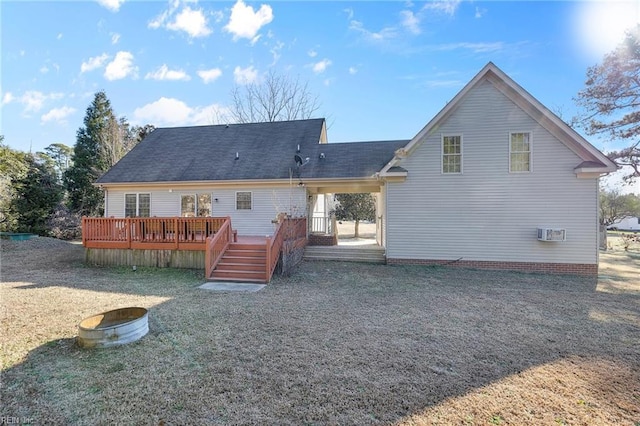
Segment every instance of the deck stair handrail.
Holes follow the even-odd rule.
[[[266,280],[269,282],[277,265],[281,252],[285,247],[291,250],[295,247],[296,242],[301,240],[306,244],[307,226],[306,218],[289,218],[281,220],[278,224],[272,238],[267,238],[266,245]]]
[[[284,238],[284,227],[283,225],[284,221],[280,221],[277,225],[276,229],[272,237],[268,237],[266,240],[266,281],[269,282],[271,278],[277,264],[282,246]]]
[[[205,258],[205,269],[206,277],[211,277],[214,270],[222,258],[225,252],[233,240],[233,231],[231,225],[231,218],[227,216],[223,224],[213,236],[206,239]]]

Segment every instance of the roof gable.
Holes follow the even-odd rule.
[[[617,165],[554,114],[491,62],[489,62],[433,119],[403,148],[398,151],[393,159],[382,169],[381,174],[387,173],[390,169],[398,165],[401,159],[411,155],[426,139],[428,135],[436,129],[456,110],[468,93],[484,81],[488,81],[498,90],[518,106],[583,160],[582,167],[576,169],[576,174],[590,171],[598,173],[612,172],[617,170]]]

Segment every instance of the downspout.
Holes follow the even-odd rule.
[[[104,189],[104,217],[109,217],[108,210],[108,190],[106,189]]]
[[[599,270],[599,255],[601,243],[601,239],[602,237],[600,227],[600,207],[599,209],[600,203],[600,176],[596,180],[596,206],[595,204],[596,212],[595,216],[596,218],[596,226],[597,234],[596,232],[597,237],[596,242],[596,264]],[[604,231],[606,234],[606,226]]]

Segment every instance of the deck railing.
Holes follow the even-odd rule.
[[[333,235],[337,233],[336,218],[334,214],[327,216],[318,216],[312,217],[309,223],[310,227],[309,229],[309,233],[322,234]]]
[[[205,260],[205,269],[206,277],[211,277],[214,270],[223,256],[225,252],[234,238],[233,235],[233,231],[231,225],[231,218],[227,217],[225,221],[215,234],[215,235],[206,239]]]
[[[295,218],[291,219],[284,219],[279,222],[272,237],[267,238],[266,245],[266,270],[267,282],[269,282],[272,276],[278,261],[281,251],[287,254],[298,246],[301,241],[303,245],[306,243],[307,229],[307,222],[306,218]]]
[[[206,238],[215,234],[228,219],[224,217],[198,217],[194,218],[176,217],[120,218],[98,218],[82,217],[82,239],[84,247],[93,248],[125,248],[160,249],[205,250]]]

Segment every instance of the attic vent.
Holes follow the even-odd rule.
[[[537,239],[541,241],[566,241],[566,230],[558,228],[537,228]]]

